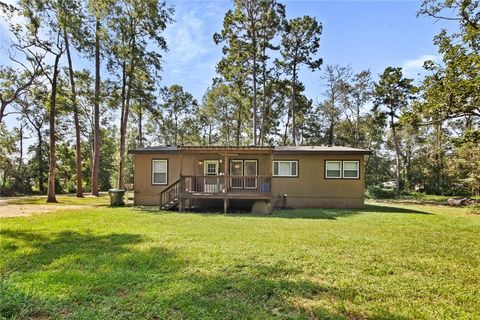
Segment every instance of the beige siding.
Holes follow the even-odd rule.
[[[281,155],[275,154],[273,160],[298,160],[298,177],[273,177],[272,186],[272,194],[277,199],[276,204],[278,206],[283,204],[283,195],[287,194],[287,206],[296,208],[305,207],[359,207],[363,206],[364,175],[364,157],[360,155],[332,155],[310,154],[293,154]],[[325,179],[325,171],[324,169],[326,160],[358,160],[360,164],[360,175],[359,179]]]
[[[288,153],[290,154],[273,154],[273,160],[298,160],[298,177],[272,177],[272,193],[276,206],[283,206],[283,195],[287,194],[287,206],[296,208],[315,207],[339,207],[350,208],[363,206],[364,174],[364,157],[360,155],[337,155],[303,154]],[[198,154],[161,153],[157,154],[134,154],[135,174],[135,205],[158,205],[160,192],[179,179],[181,172],[185,175],[203,175],[203,164],[198,161],[211,160],[222,160],[219,171],[225,173],[225,157],[217,154]],[[360,164],[360,179],[325,179],[325,173],[324,168],[326,160],[358,160]],[[168,185],[152,185],[152,159],[168,159]],[[267,175],[271,173],[270,155],[248,154],[233,156],[228,159],[250,159],[258,160],[258,175]]]
[[[180,175],[180,169],[179,154],[164,153],[162,154],[140,154],[134,155],[134,188],[135,192],[134,203],[137,205],[159,205],[159,193],[165,189],[171,184],[179,179]],[[152,159],[168,159],[168,178],[167,185],[152,185]]]

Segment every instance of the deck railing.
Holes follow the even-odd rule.
[[[218,193],[243,193],[266,194],[271,193],[271,176],[227,176],[223,175],[213,176],[204,176],[182,176],[181,179],[184,192],[189,193],[220,194]]]

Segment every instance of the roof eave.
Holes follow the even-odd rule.
[[[373,151],[367,150],[354,150],[350,151],[346,150],[337,150],[339,151],[333,150],[276,150],[275,149],[274,154],[325,154],[346,155],[371,155]]]

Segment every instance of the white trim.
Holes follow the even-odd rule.
[[[152,160],[151,175],[151,179],[152,185],[167,185],[168,183],[168,160],[166,159],[154,159]],[[156,173],[165,173],[165,182],[155,182],[154,175]],[[155,171],[155,162],[164,162],[165,164],[165,171]]]
[[[275,177],[298,177],[299,169],[298,160],[274,160],[272,164],[272,175]],[[285,175],[275,174],[275,163],[279,164],[280,163],[288,163],[290,164],[290,168],[289,169],[290,173],[289,175]],[[292,163],[295,163],[296,165],[296,175],[292,174]]]
[[[358,160],[350,160],[348,161],[343,161],[342,168],[342,177],[345,179],[357,179],[359,178],[360,164]],[[356,176],[354,177],[345,177],[345,163],[356,163],[357,167],[356,168]],[[354,170],[350,170],[348,171],[352,171]]]
[[[204,160],[204,175],[207,176],[217,176],[219,172],[219,160]],[[208,169],[208,164],[215,164],[215,173],[214,175],[210,174],[208,174],[207,167]]]
[[[325,178],[328,179],[342,179],[343,170],[343,166],[342,161],[338,160],[328,160],[326,161],[325,162]],[[331,177],[333,176],[328,176],[328,164],[331,163],[339,163],[340,165],[339,172],[339,176]]]

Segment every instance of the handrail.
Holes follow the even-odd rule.
[[[209,194],[228,193],[257,193],[255,194],[264,193],[271,193],[271,182],[272,176],[268,175],[245,176],[241,175],[192,175],[186,175],[181,177],[183,189],[183,192],[190,193],[196,193],[196,192]]]
[[[173,183],[160,193],[160,207],[161,207],[168,204],[173,201],[175,201],[175,198],[180,194],[181,188],[181,178]]]

